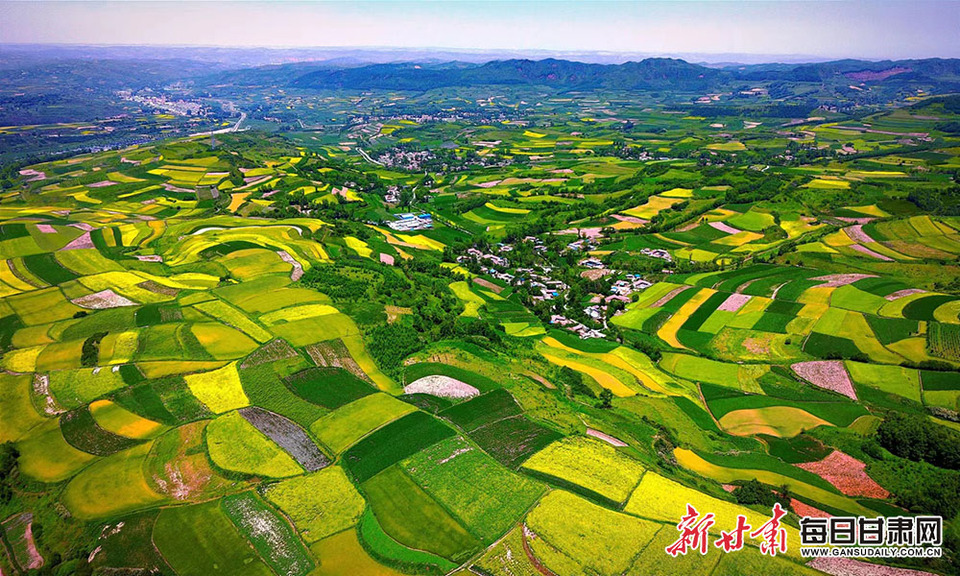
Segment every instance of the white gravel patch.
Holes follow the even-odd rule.
[[[885,295],[885,299],[889,301],[893,301],[905,297],[910,296],[915,294],[926,293],[926,291],[921,289],[912,288],[910,289],[906,289],[900,290],[886,296]]]
[[[107,289],[71,300],[76,305],[84,308],[93,309],[105,309],[132,306],[136,306],[138,304],[118,294],[111,289]]]
[[[24,181],[31,182],[45,180],[47,177],[45,173],[32,169],[23,169],[19,171],[19,175],[29,177]]]
[[[404,392],[408,394],[422,393],[439,397],[452,398],[466,398],[476,396],[480,393],[478,389],[470,385],[458,380],[447,376],[439,375],[432,375],[423,377],[411,383],[404,387]]]
[[[816,386],[845,395],[853,400],[857,400],[857,396],[852,382],[843,362],[838,360],[829,360],[825,361],[812,361],[796,363],[791,366],[792,370],[801,377]]]
[[[586,434],[590,436],[601,440],[607,443],[616,447],[624,447],[628,444],[622,441],[617,438],[594,429],[587,428]]]
[[[849,238],[855,242],[870,243],[875,242],[867,233],[863,231],[863,224],[858,224],[856,225],[845,228],[844,231]]]
[[[713,221],[708,224],[715,229],[729,234],[736,234],[742,231],[725,223],[720,221]]]
[[[813,278],[811,280],[825,282],[817,286],[818,288],[829,287],[839,287],[854,283],[863,279],[876,277],[875,275],[865,274],[832,274]]]
[[[72,241],[62,248],[62,250],[89,249],[95,247],[89,232],[85,232],[83,234]]]
[[[716,309],[722,311],[737,312],[747,303],[752,299],[752,296],[738,293],[733,293],[728,296],[728,298]]]

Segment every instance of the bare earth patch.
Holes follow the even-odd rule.
[[[663,306],[671,300],[678,294],[692,287],[684,285],[686,286],[681,286],[672,290],[661,298],[651,305],[652,308],[661,307]]]
[[[616,447],[624,447],[628,444],[617,438],[594,429],[587,428],[586,434],[593,437],[601,440]]]
[[[32,530],[33,522],[33,513],[25,512],[7,519],[2,523],[7,541],[11,544],[17,563],[27,570],[40,569],[45,561],[37,549]],[[22,539],[23,544],[22,548],[18,545]]]
[[[40,398],[44,413],[48,416],[55,416],[66,411],[53,396],[49,389],[49,375],[45,374],[35,374],[32,384],[33,393]]]
[[[644,225],[648,223],[648,221],[637,217],[627,215],[617,214],[613,214],[612,217],[622,222],[626,222],[640,225]]]
[[[751,354],[758,355],[765,355],[770,353],[770,341],[764,337],[750,337],[743,340],[743,345]]]
[[[174,297],[179,294],[179,290],[171,287],[160,284],[152,280],[148,280],[138,283],[136,286],[149,291],[162,295]]]
[[[79,298],[73,299],[72,303],[83,308],[94,309],[105,309],[132,306],[136,306],[138,304],[118,294],[111,289],[106,289]]]
[[[240,366],[243,369],[283,359],[293,358],[297,356],[297,353],[285,340],[277,338],[265,344],[251,354]]]
[[[106,180],[107,181],[102,181],[89,184],[87,186],[91,188],[98,188],[112,186],[117,184],[117,182]]]
[[[849,223],[862,224],[866,224],[875,220],[877,218],[869,217],[837,217],[837,221],[838,220]]]
[[[608,269],[592,269],[588,270],[581,271],[581,277],[585,278],[592,281],[597,280],[611,273],[612,271]]]
[[[848,373],[842,361],[836,360],[814,361],[795,363],[791,367],[796,374],[816,386],[842,394],[852,399],[857,400],[855,389]]]
[[[395,263],[395,259],[392,255],[384,253],[380,253],[379,258],[380,262],[390,266],[393,266]]]
[[[38,231],[46,234],[57,233],[56,229],[52,226],[47,224],[38,224],[37,227]]]
[[[473,282],[479,285],[489,289],[495,293],[498,294],[503,291],[504,288],[493,283],[485,279],[481,278],[474,278]]]
[[[813,278],[811,280],[825,282],[817,286],[818,288],[835,287],[839,287],[854,283],[865,278],[873,278],[877,275],[865,274],[834,274],[821,276]]]
[[[708,224],[714,229],[730,234],[736,234],[742,231],[723,222],[717,221],[713,221]]]
[[[318,448],[302,428],[292,421],[282,416],[255,406],[239,409],[240,415],[265,435],[270,438],[293,457],[305,470],[312,472],[330,465],[330,461]]]
[[[912,288],[910,289],[906,289],[900,290],[886,296],[885,295],[885,299],[889,301],[893,301],[901,298],[916,294],[925,293],[925,290]]]
[[[90,232],[88,231],[83,234],[72,241],[62,248],[62,250],[66,250],[85,249],[94,248],[93,242],[90,236]]]
[[[45,173],[32,169],[23,169],[18,172],[22,176],[27,176],[26,182],[31,182],[45,180],[47,177]]]
[[[589,227],[587,228],[572,228],[558,231],[554,233],[559,235],[574,234],[580,237],[584,237],[594,239],[602,237],[602,227]]]
[[[556,389],[556,386],[547,380],[542,376],[538,374],[531,372],[524,372],[524,375],[534,380],[542,385],[546,388],[551,389]]]
[[[740,310],[744,305],[752,299],[752,296],[738,293],[733,293],[716,309],[721,311],[736,312]]]
[[[307,347],[305,350],[317,366],[326,367],[326,366],[342,368],[346,370],[364,381],[371,382],[369,377],[358,364],[350,354],[342,340],[337,339],[335,340],[323,341]]]
[[[169,191],[187,193],[192,193],[195,191],[188,189],[172,185],[168,183],[163,183],[162,185],[165,190]]]
[[[854,244],[849,247],[867,256],[883,261],[890,262],[894,261],[894,259],[882,254],[880,254],[863,246],[859,244]]]
[[[280,250],[276,252],[282,260],[292,265],[293,269],[291,272],[291,280],[296,281],[300,279],[303,275],[303,270],[302,265],[287,252],[283,250]]]
[[[874,564],[848,558],[832,557],[817,557],[806,565],[832,576],[936,576],[931,573],[917,570],[898,568]]]
[[[216,490],[226,486],[230,482],[215,475],[208,462],[206,452],[202,450],[203,432],[206,425],[206,421],[199,421],[182,426],[175,431],[179,440],[177,454],[164,464],[162,471],[157,471],[150,476],[151,483],[158,492],[168,495],[179,501],[188,500],[192,495],[202,493],[207,490]]]
[[[456,379],[447,376],[439,375],[432,375],[423,377],[404,387],[404,393],[409,394],[422,393],[440,397],[453,398],[466,398],[479,395],[479,390],[472,386]]]
[[[141,261],[146,262],[163,262],[162,256],[158,255],[137,255],[136,258]]]
[[[861,496],[882,499],[889,497],[889,492],[882,487],[866,474],[864,463],[842,452],[836,450],[820,461],[815,462],[795,464],[800,468],[819,475],[837,488],[844,494],[848,496]]]
[[[831,518],[830,514],[793,498],[791,498],[790,501],[791,507],[797,515],[802,516],[800,517],[806,516],[818,518]]]
[[[846,228],[843,230],[849,238],[855,242],[870,243],[875,241],[867,234],[863,230],[863,224],[857,224]]]
[[[396,321],[400,316],[407,314],[412,314],[412,309],[408,307],[402,307],[396,306],[388,305],[384,307],[384,310],[387,315],[387,319],[388,323],[392,323]]]

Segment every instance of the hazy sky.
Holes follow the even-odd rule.
[[[0,43],[143,44],[257,46],[349,46],[628,51],[664,54],[693,53],[795,54],[833,57],[900,58],[933,56],[960,57],[960,1],[762,1],[740,2],[703,1],[661,2],[558,1],[414,2],[400,0],[355,2],[314,1],[292,2],[244,2],[34,1],[12,2],[0,0]]]

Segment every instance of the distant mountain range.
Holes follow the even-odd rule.
[[[456,86],[501,85],[534,85],[570,89],[659,90],[664,89],[706,91],[734,82],[796,82],[841,84],[876,84],[937,86],[939,91],[960,90],[960,59],[931,59],[875,62],[852,60],[793,65],[740,65],[721,68],[708,67],[671,58],[649,58],[639,61],[613,65],[594,64],[554,59],[535,60],[519,59],[487,62],[483,64],[454,63],[432,64],[379,64],[346,68],[304,63],[230,72],[240,82],[247,81],[262,85],[275,82],[302,89],[378,89],[411,90]]]
[[[35,59],[66,59],[85,58],[129,60],[134,59],[188,59],[217,65],[224,68],[249,67],[307,62],[323,62],[330,65],[349,67],[376,64],[409,62],[434,63],[457,61],[480,64],[496,60],[525,59],[537,60],[550,58],[600,64],[616,64],[669,55],[639,52],[476,49],[361,47],[253,48],[234,47],[140,46],[98,46],[39,44],[0,44],[0,66],[4,60],[26,56]],[[695,53],[669,54],[670,56],[715,67],[738,64],[753,64],[770,62],[787,63],[806,63],[828,61],[829,58],[808,55],[752,54],[725,53],[721,54]]]
[[[648,58],[616,64],[590,63],[566,59],[490,59],[490,53],[468,53],[472,61],[447,58],[466,54],[410,50],[322,49],[263,50],[220,48],[26,46],[0,45],[0,86],[17,86],[26,78],[55,80],[63,85],[114,89],[122,87],[159,87],[178,80],[188,80],[198,87],[212,89],[236,87],[371,90],[421,90],[459,86],[540,86],[561,90],[590,90],[597,89],[645,91],[666,90],[702,93],[734,89],[753,83],[779,84],[814,83],[816,90],[804,90],[814,97],[831,98],[835,91],[851,91],[850,85],[879,86],[886,97],[906,91],[960,92],[960,59],[932,59],[887,61],[845,60],[795,64],[786,63],[717,65],[707,66],[673,58]],[[371,58],[395,60],[371,63],[363,61]],[[286,63],[261,65],[278,59]]]

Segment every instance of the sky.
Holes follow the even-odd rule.
[[[960,0],[766,1],[618,1],[596,0],[566,1],[403,1],[174,1],[0,1],[0,43],[28,43],[276,47],[377,47],[629,52],[664,55],[687,54],[736,54],[803,55],[829,58],[856,57],[874,59],[926,57],[960,57]]]

